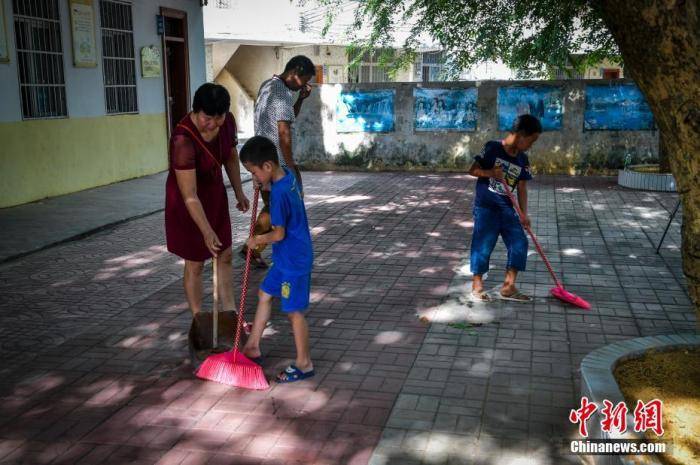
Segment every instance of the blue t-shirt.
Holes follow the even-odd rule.
[[[531,180],[532,176],[530,172],[529,160],[526,154],[520,151],[515,157],[508,154],[500,141],[489,141],[485,145],[480,154],[473,159],[480,164],[481,169],[493,169],[498,162],[502,167],[506,183],[513,190],[517,188],[518,180]],[[503,186],[493,178],[479,177],[476,185],[475,206],[490,208],[513,208],[508,194]]]
[[[310,232],[305,208],[295,176],[284,167],[285,176],[271,185],[270,207],[271,225],[285,228],[285,239],[272,244],[272,258],[274,266],[289,276],[298,276],[310,273],[313,265],[313,252]]]

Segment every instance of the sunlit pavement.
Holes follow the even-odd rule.
[[[677,196],[619,189],[612,178],[539,177],[530,187],[532,225],[567,288],[591,302],[591,311],[570,308],[548,297],[549,275],[533,249],[520,289],[537,297],[531,304],[462,305],[457,299],[470,279],[467,264],[474,179],[463,175],[305,173],[306,198],[316,254],[309,319],[316,378],[295,384],[275,385],[267,392],[244,391],[194,379],[187,358],[186,341],[189,319],[180,280],[182,264],[164,249],[162,212],[139,218],[77,241],[59,245],[0,265],[0,459],[1,463],[322,464],[455,464],[502,465],[578,463],[579,457],[563,455],[558,441],[574,432],[567,419],[569,410],[578,404],[579,362],[590,350],[618,340],[648,335],[695,332],[695,318],[681,277],[679,223],[673,224],[659,256],[654,252]],[[264,338],[265,371],[270,378],[294,358],[293,342],[287,320],[276,315]],[[496,288],[506,259],[502,243],[492,259],[488,287]],[[243,243],[249,218],[233,212],[235,244]],[[236,256],[236,283],[240,283],[241,260]],[[253,290],[264,274],[258,270],[253,275]],[[257,299],[252,291],[247,311],[252,312]]]

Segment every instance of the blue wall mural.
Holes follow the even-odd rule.
[[[561,88],[549,86],[539,86],[535,87],[499,87],[498,92],[498,108],[499,130],[505,131],[510,129],[515,119],[522,114],[530,114],[539,118],[544,131],[560,130],[562,126],[563,104],[563,93]]]
[[[463,131],[476,131],[478,115],[477,106],[477,88],[459,89],[437,89],[415,88],[413,92],[414,98],[414,127],[416,131],[450,130]]]
[[[654,130],[654,120],[650,109],[643,95],[635,84],[617,84],[605,86],[587,85],[584,119],[584,130]]]
[[[394,130],[394,112],[395,90],[378,90],[371,91],[341,92],[336,105],[336,132],[389,132]]]

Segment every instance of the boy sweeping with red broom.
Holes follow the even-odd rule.
[[[527,258],[528,242],[523,229],[530,227],[530,220],[527,214],[527,181],[532,179],[528,158],[525,153],[534,143],[542,132],[541,123],[536,117],[526,114],[518,117],[504,140],[487,142],[469,170],[470,175],[478,177],[473,213],[474,223],[470,257],[470,266],[473,276],[472,289],[470,297],[472,301],[487,302],[492,299],[484,289],[483,276],[489,269],[489,259],[500,235],[504,239],[508,252],[505,278],[500,290],[500,299],[522,302],[529,302],[533,298],[520,292],[514,285],[519,271],[524,271]],[[519,217],[511,200],[508,190],[517,188],[518,205],[524,216]]]
[[[260,343],[265,326],[271,315],[272,297],[281,298],[281,309],[288,317],[292,326],[297,354],[295,364],[291,364],[276,377],[279,383],[295,382],[314,376],[313,364],[310,358],[308,325],[303,314],[309,307],[311,270],[313,263],[313,250],[306,212],[297,180],[294,174],[279,165],[277,151],[273,142],[263,136],[255,136],[247,141],[240,153],[241,162],[259,184],[271,184],[270,212],[272,232],[251,237],[246,245],[250,250],[264,244],[272,244],[272,265],[260,287],[258,295],[259,300],[251,334],[241,352],[254,361],[261,362]]]

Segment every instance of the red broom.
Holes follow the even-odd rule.
[[[587,301],[580,297],[564,289],[563,285],[558,279],[550,263],[546,257],[535,235],[529,226],[524,226],[524,228],[529,234],[539,254],[543,260],[556,286],[550,290],[551,295],[562,301],[587,310],[591,307]],[[512,203],[519,217],[524,219],[524,215],[519,206],[517,199],[507,184],[501,180],[496,180],[501,183],[510,197]]]
[[[252,361],[240,352],[238,348],[240,340],[241,330],[245,323],[243,318],[248,287],[252,249],[248,247],[243,279],[242,290],[234,343],[232,350],[224,353],[209,356],[202,364],[196,372],[196,376],[203,379],[242,388],[260,390],[268,389],[269,385],[264,375],[262,367]],[[250,238],[254,232],[259,194],[259,186],[255,186],[253,204],[251,214]]]

